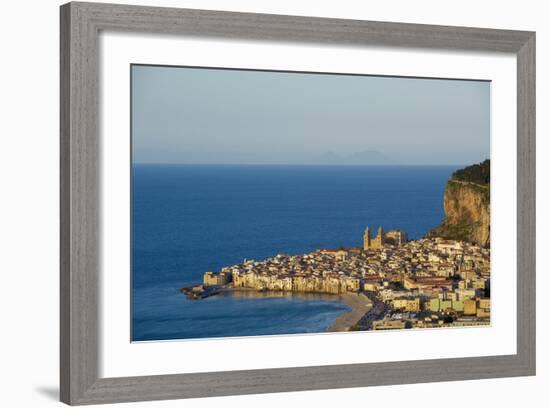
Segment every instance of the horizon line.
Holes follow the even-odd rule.
[[[162,162],[132,162],[131,165],[154,165],[177,166],[289,166],[312,167],[317,167],[321,166],[328,167],[373,167],[377,166],[380,167],[384,166],[388,167],[395,166],[467,166],[480,163],[474,163],[470,164],[464,163],[434,164],[418,164],[410,163],[394,164],[390,163],[370,164],[350,164],[310,163],[312,164],[306,163],[184,163]]]

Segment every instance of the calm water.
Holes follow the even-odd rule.
[[[133,341],[318,332],[325,331],[339,315],[348,309],[337,297],[325,296],[308,297],[267,295],[256,297],[228,295],[216,296],[200,301],[189,301],[177,291],[181,287],[200,282],[204,272],[241,262],[243,258],[259,260],[279,253],[298,254],[321,248],[334,248],[340,246],[361,246],[364,226],[405,229],[411,238],[418,238],[443,219],[443,193],[447,179],[458,166],[377,166],[353,167],[315,166],[259,166],[137,165],[133,167],[132,224],[132,337]]]

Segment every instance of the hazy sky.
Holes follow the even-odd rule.
[[[374,159],[388,164],[473,164],[490,157],[490,86],[489,82],[291,73],[142,66],[132,66],[132,130],[134,163],[205,163],[314,164],[329,160],[340,162]]]

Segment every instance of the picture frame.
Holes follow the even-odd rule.
[[[535,316],[536,310],[535,287],[535,32],[458,27],[275,15],[122,5],[72,2],[61,6],[60,71],[61,86],[60,127],[60,243],[60,401],[74,405],[311,390],[535,375]],[[394,47],[514,53],[517,60],[517,353],[513,355],[319,366],[132,377],[100,378],[98,335],[100,327],[98,307],[99,297],[100,242],[99,211],[101,150],[99,144],[99,34],[101,30],[161,34],[357,46],[377,45]]]

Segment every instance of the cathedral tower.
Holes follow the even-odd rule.
[[[381,226],[378,228],[378,232],[372,244],[373,249],[374,248],[382,248],[384,245],[384,231],[382,227]]]
[[[363,249],[366,250],[370,248],[371,248],[372,243],[371,240],[370,230],[368,226],[367,226],[365,230],[363,239],[364,239],[363,245]]]

